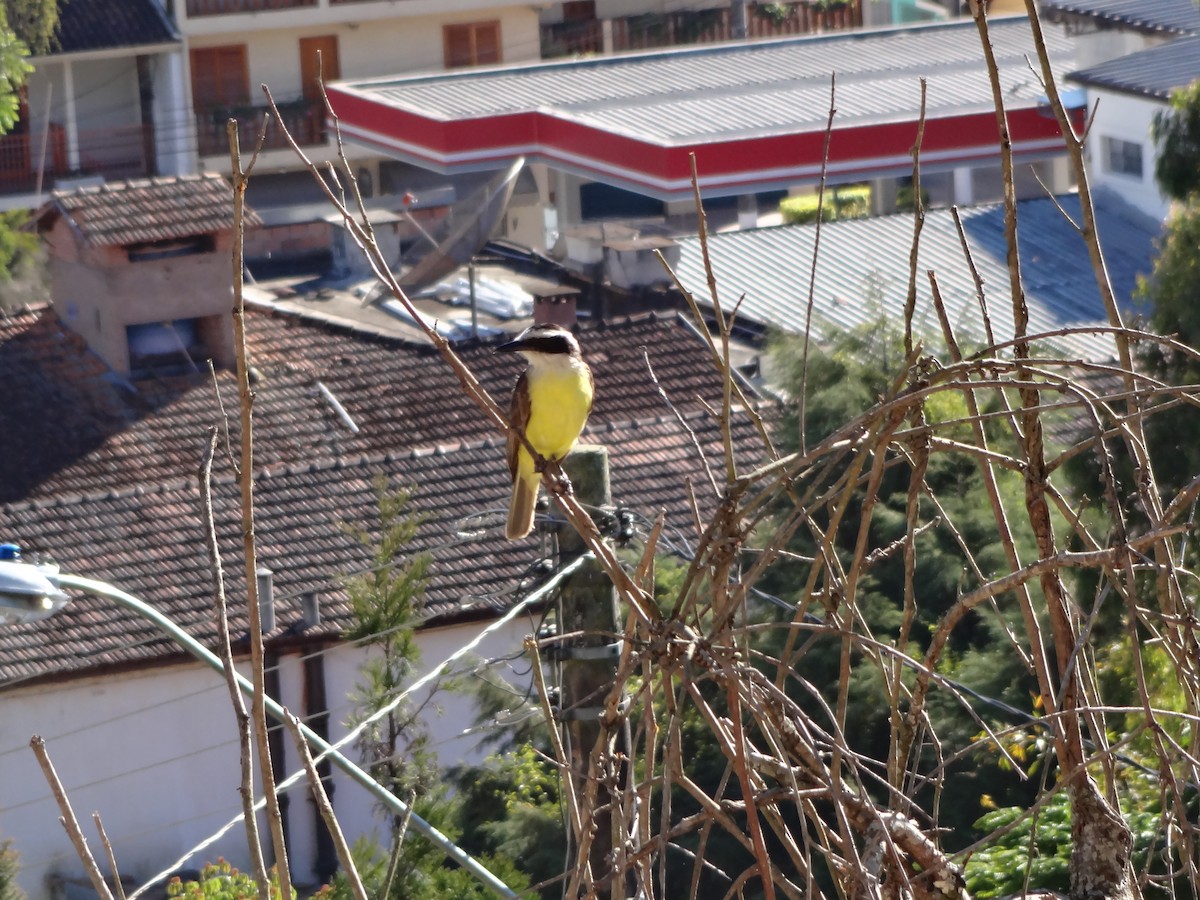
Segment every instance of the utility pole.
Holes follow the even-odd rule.
[[[561,672],[561,716],[568,732],[572,783],[576,796],[582,798],[586,790],[590,757],[602,730],[603,703],[615,680],[620,650],[615,588],[596,560],[584,563],[561,587],[560,634],[578,635],[560,644]],[[607,448],[596,445],[580,445],[562,463],[563,472],[570,478],[577,500],[586,507],[595,509],[612,505]],[[589,853],[592,876],[598,882],[612,869],[613,830],[612,809],[620,810],[620,796],[613,797],[606,758],[602,756],[595,807],[599,811],[590,824],[594,831]],[[588,549],[575,529],[565,522],[558,534],[558,564],[563,567]]]

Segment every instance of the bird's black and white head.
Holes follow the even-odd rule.
[[[550,324],[535,324],[524,330],[514,339],[495,348],[496,352],[518,352],[532,365],[548,363],[573,361],[578,361],[582,359],[579,343],[570,331],[558,325]]]

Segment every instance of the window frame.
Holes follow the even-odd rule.
[[[1128,178],[1142,180],[1145,176],[1145,157],[1143,145],[1139,142],[1131,141],[1117,137],[1104,135],[1101,141],[1104,168],[1106,172]]]
[[[190,48],[189,55],[193,105],[199,110],[250,105],[249,55],[246,44],[229,44]],[[232,83],[233,79],[226,80],[226,73],[240,67],[240,72],[234,72],[236,80],[240,81],[238,97],[234,99],[225,96],[223,88]],[[199,90],[198,73],[203,73],[213,85],[221,87],[222,91],[206,92]],[[222,96],[211,96],[217,93]]]
[[[484,65],[495,65],[503,62],[503,52],[500,19],[447,24],[443,25],[443,64],[445,69],[452,69]],[[462,61],[456,56],[452,56],[451,48],[454,36],[459,32],[465,32],[466,42],[469,46],[469,59]],[[481,59],[479,48],[479,36],[489,30],[494,36],[494,58]]]

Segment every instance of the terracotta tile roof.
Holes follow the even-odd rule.
[[[211,379],[205,374],[129,384],[108,376],[101,364],[48,308],[0,319],[0,377],[9,400],[0,407],[0,502],[114,490],[193,477],[207,428],[226,422]],[[448,442],[477,441],[497,435],[483,415],[462,393],[449,369],[431,349],[316,322],[293,314],[248,309],[246,318],[251,362],[255,375],[255,450],[260,465],[274,466],[390,452]],[[597,425],[661,414],[666,408],[646,370],[641,348],[645,347],[663,388],[682,409],[697,409],[696,396],[718,399],[721,387],[695,333],[672,315],[584,329],[581,336],[585,354],[597,371],[597,398],[592,420]],[[493,354],[490,344],[462,345],[460,354],[503,407],[521,363],[507,354]],[[234,438],[238,434],[237,393],[233,373],[221,372],[216,381]],[[352,434],[320,392],[317,384],[325,385],[360,429]],[[220,460],[218,473],[227,471],[228,462]]]
[[[507,473],[500,442],[488,441],[430,450],[353,458],[336,458],[265,470],[256,480],[256,529],[260,562],[274,570],[278,629],[275,640],[314,641],[333,639],[348,622],[348,611],[335,577],[369,565],[364,549],[346,536],[339,523],[376,528],[375,480],[383,472],[395,486],[414,486],[413,510],[426,518],[411,549],[433,553],[427,614],[445,616],[502,608],[536,553],[534,539],[512,545],[501,537],[502,510],[507,498]],[[157,606],[207,644],[215,637],[209,579],[199,522],[199,494],[194,480],[0,507],[0,535],[20,540],[28,550],[51,550],[65,572],[108,581]],[[69,677],[108,666],[146,663],[178,656],[178,650],[153,627],[111,602],[78,595],[60,613],[40,622],[0,629],[0,682],[52,675]],[[716,504],[690,437],[672,415],[632,422],[603,424],[590,432],[590,440],[610,446],[614,499],[649,519],[665,508],[670,526],[690,535],[694,529],[683,482],[691,478],[703,509]],[[213,487],[231,610],[243,594],[238,488],[231,477],[223,477]],[[719,469],[720,433],[706,412],[690,412],[687,421]],[[322,598],[322,624],[306,633],[300,628],[300,593],[316,590]],[[757,457],[757,435],[743,416],[734,431],[747,461]],[[230,624],[234,635],[244,634],[247,620],[239,613]]]
[[[260,561],[276,571],[280,640],[323,641],[338,636],[348,613],[333,577],[365,566],[365,552],[338,528],[339,520],[369,527],[375,522],[375,478],[382,471],[398,486],[416,486],[415,509],[428,517],[415,546],[435,554],[429,614],[463,614],[462,598],[475,615],[500,606],[534,556],[534,543],[512,545],[500,538],[500,512],[482,519],[490,529],[471,539],[456,534],[479,530],[472,514],[503,509],[509,491],[501,438],[461,392],[446,365],[428,348],[317,322],[299,315],[250,309],[246,318],[255,385],[256,501]],[[42,307],[0,319],[0,376],[10,400],[0,408],[0,504],[0,538],[55,557],[66,571],[111,582],[157,605],[204,641],[214,635],[195,474],[208,428],[226,422],[211,381],[205,376],[128,384],[113,378],[49,309]],[[665,507],[675,528],[688,531],[691,521],[684,481],[689,477],[706,503],[704,474],[689,437],[669,412],[644,366],[645,347],[659,382],[707,447],[716,449],[718,434],[698,398],[717,403],[721,385],[696,333],[681,318],[651,316],[582,329],[581,342],[597,374],[597,400],[589,428],[590,439],[613,447],[614,495],[648,517]],[[175,647],[142,621],[97,598],[79,597],[50,620],[0,630],[0,681],[144,663],[177,655]],[[228,460],[220,454],[214,467],[216,505],[230,598],[242,594],[237,489]],[[507,396],[521,363],[487,345],[464,345],[460,353],[494,397]],[[299,594],[314,590],[323,593],[323,626],[304,635],[290,629],[299,619]],[[238,425],[233,375],[219,372],[217,382],[234,436]],[[351,432],[319,392],[318,382],[331,390],[360,430]],[[755,457],[757,441],[743,419],[737,433]]]
[[[56,215],[66,215],[86,242],[94,245],[124,245],[182,238],[229,230],[232,226],[232,191],[225,179],[217,173],[192,176],[165,177],[109,182],[99,186],[52,192],[51,198],[34,216],[39,222]],[[247,226],[262,224],[256,213],[247,209]]]
[[[180,42],[180,36],[163,11],[155,0],[71,0],[60,5],[60,19],[55,53],[74,53],[114,48],[146,46]]]

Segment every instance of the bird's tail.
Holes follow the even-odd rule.
[[[538,488],[540,480],[536,472],[527,472],[519,471],[514,479],[509,511],[506,526],[506,537],[510,540],[518,540],[528,535],[533,527]]]

